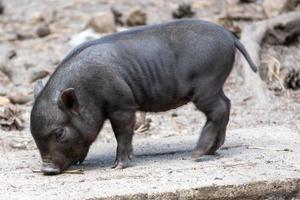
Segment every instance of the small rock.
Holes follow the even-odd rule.
[[[173,18],[177,19],[186,18],[192,18],[195,14],[195,13],[192,9],[191,5],[186,3],[181,3],[183,4],[180,4],[176,10],[172,12]]]
[[[32,37],[33,36],[28,33],[18,33],[20,32],[16,33],[16,36],[17,40],[22,40],[31,39]]]
[[[99,33],[108,33],[115,32],[116,30],[116,25],[114,16],[112,12],[100,12],[102,13],[98,13],[93,16],[88,23],[87,26],[92,28],[95,31]]]
[[[12,148],[18,149],[21,150],[26,150],[27,148],[26,144],[25,144],[21,142],[13,142],[15,143],[11,143],[10,146]]]
[[[10,102],[11,101],[7,98],[5,97],[1,97],[0,95],[0,106],[4,106],[9,104]]]
[[[287,75],[284,80],[284,84],[287,89],[290,89],[295,90],[300,89],[300,70],[298,70],[292,69]]]
[[[122,17],[123,15],[120,11],[113,7],[112,6],[111,11],[113,14],[114,15],[115,23],[121,26],[125,25],[124,24],[123,20],[122,22]]]
[[[13,93],[15,94],[11,94],[9,97],[10,101],[14,104],[25,104],[31,100],[30,96],[29,95],[25,95],[21,93]]]
[[[286,148],[282,150],[285,151],[293,152],[293,150]]]
[[[38,22],[44,22],[45,20],[44,16],[39,12],[34,12],[36,13],[33,13],[31,18],[32,18],[33,21]]]
[[[175,112],[174,112],[170,115],[173,117],[177,117],[179,115]]]
[[[44,37],[52,33],[51,32],[51,31],[48,25],[47,24],[43,24],[41,25],[37,28],[36,33],[39,37]]]
[[[1,0],[0,3],[0,14],[3,14],[5,9],[5,8],[3,4]]]
[[[147,17],[146,13],[139,9],[137,9],[132,11],[131,11],[128,16],[126,20],[126,25],[129,26],[135,26],[146,25]]]
[[[44,78],[50,74],[50,72],[46,70],[41,70],[37,71],[32,72],[31,76],[30,74],[29,82],[32,83],[39,79],[43,79]]]
[[[15,50],[10,50],[9,52],[8,50],[7,57],[7,58],[12,59],[17,56],[17,54]]]
[[[215,177],[214,180],[223,180],[223,178],[219,177]]]

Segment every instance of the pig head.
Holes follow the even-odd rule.
[[[104,120],[99,122],[99,116],[92,104],[86,105],[83,104],[84,100],[79,98],[74,88],[68,88],[61,90],[56,90],[55,95],[46,90],[43,90],[43,84],[39,80],[35,88],[35,94],[36,100],[31,113],[31,131],[41,155],[43,164],[41,169],[43,173],[48,175],[60,173],[71,165],[83,162],[89,150],[91,143],[95,140]]]

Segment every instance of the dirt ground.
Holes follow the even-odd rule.
[[[19,93],[29,97],[30,101],[19,106],[22,111],[24,122],[24,130],[8,130],[4,128],[0,129],[0,152],[36,149],[35,145],[29,131],[29,116],[33,101],[33,85],[32,80],[40,73],[51,73],[71,48],[70,41],[73,35],[85,29],[89,17],[100,11],[109,11],[112,6],[126,15],[134,8],[139,8],[147,14],[147,24],[164,22],[172,19],[172,11],[183,1],[175,0],[166,1],[146,0],[133,1],[127,0],[99,0],[95,1],[83,0],[71,0],[67,1],[49,0],[38,1],[26,0],[4,0],[5,11],[0,17],[0,67],[5,66],[13,76],[9,78],[0,72],[0,96],[6,97]],[[293,91],[280,88],[274,79],[275,86],[268,85],[270,98],[270,102],[267,106],[261,107],[259,99],[254,99],[248,94],[237,80],[235,71],[233,71],[225,86],[225,91],[232,103],[232,109],[228,129],[263,127],[277,125],[283,125],[300,133],[300,90]],[[150,137],[157,138],[191,134],[199,131],[206,119],[193,105],[189,104],[180,108],[163,113],[151,113],[146,116],[152,120],[149,131],[136,134],[136,137]],[[191,4],[193,9],[196,13],[195,18],[200,18],[223,24],[219,19],[225,13],[221,1],[192,0]],[[279,61],[284,62],[289,59],[294,66],[300,66],[300,61],[295,50],[300,56],[300,44],[295,44],[292,49],[284,47],[264,47],[261,59],[270,54],[280,56]],[[258,16],[262,16],[261,0],[254,4],[242,5],[233,0],[231,2],[238,9],[253,13]],[[97,139],[103,142],[109,142],[114,139],[109,123],[107,123]],[[52,34],[41,38],[36,35],[36,29],[44,23],[48,23]],[[244,24],[251,23],[251,21],[233,21],[235,27],[242,28]],[[0,107],[2,113],[5,107]],[[227,10],[233,9],[230,6]]]
[[[267,126],[269,127],[250,128],[230,130],[227,140],[223,147],[219,150],[217,155],[204,156],[200,162],[191,161],[190,157],[192,149],[198,134],[190,135],[173,136],[166,138],[142,138],[134,141],[135,155],[130,167],[124,170],[111,169],[115,154],[115,142],[104,144],[100,141],[94,143],[85,162],[81,165],[72,168],[79,169],[81,173],[71,174],[65,173],[58,176],[43,176],[39,173],[33,173],[32,170],[40,168],[41,162],[36,150],[30,150],[0,154],[0,159],[5,162],[0,162],[0,180],[5,180],[0,183],[0,199],[18,200],[23,199],[38,200],[42,199],[53,200],[61,199],[76,200],[90,199],[97,200],[112,200],[131,199],[138,200],[193,199],[205,200],[236,199],[259,200],[298,200],[300,196],[299,180],[300,176],[300,147],[297,142],[298,133],[282,126]],[[282,133],[286,136],[282,139]]]

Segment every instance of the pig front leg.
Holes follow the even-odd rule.
[[[133,155],[132,140],[134,132],[135,112],[133,111],[117,111],[110,115],[110,120],[117,142],[116,159],[113,168],[121,169],[125,168],[129,165],[129,161],[133,158]]]

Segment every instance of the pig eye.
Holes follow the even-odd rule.
[[[57,142],[61,142],[65,135],[65,132],[64,128],[58,128],[54,130],[54,132],[56,136],[56,140]]]

